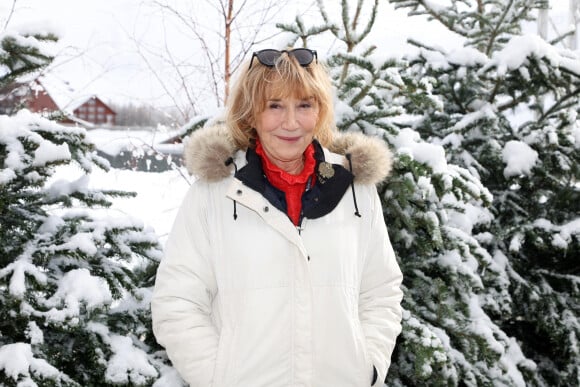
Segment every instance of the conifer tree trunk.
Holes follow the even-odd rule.
[[[540,9],[538,12],[538,16],[537,27],[538,35],[544,39],[545,40],[547,40],[548,33],[549,15],[549,9],[545,8],[547,9]]]

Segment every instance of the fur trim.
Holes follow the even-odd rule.
[[[355,132],[343,132],[335,136],[333,143],[329,148],[330,151],[342,155],[351,154],[352,172],[355,177],[356,182],[364,184],[377,184],[383,181],[390,174],[392,167],[392,155],[386,143],[380,139]],[[344,166],[349,169],[348,160]]]
[[[226,161],[235,155],[236,149],[233,140],[225,126],[210,126],[195,131],[185,143],[184,152],[185,164],[189,173],[199,178],[212,182],[218,181],[231,175],[233,171],[233,165],[226,165]],[[333,143],[328,150],[342,155],[351,154],[352,170],[356,182],[364,184],[378,184],[388,176],[392,167],[392,155],[386,143],[377,137],[370,137],[361,133],[336,133]],[[345,157],[344,165],[345,169],[350,169],[348,162]]]
[[[226,165],[226,161],[233,156],[236,150],[234,143],[226,127],[224,126],[211,126],[199,129],[192,133],[186,142],[184,148],[184,159],[186,167],[189,173],[205,180],[212,182],[218,181],[231,175],[233,166]]]

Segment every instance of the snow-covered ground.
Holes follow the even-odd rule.
[[[171,228],[176,212],[189,185],[185,177],[175,170],[159,173],[114,169],[107,172],[97,170],[91,176],[90,187],[106,189],[117,189],[134,192],[138,195],[133,198],[117,198],[112,200],[113,204],[109,211],[113,215],[123,216],[127,215],[142,220],[146,226],[152,227],[163,243]]]
[[[136,193],[137,197],[127,198],[111,198],[112,206],[106,211],[107,215],[115,217],[124,217],[129,216],[143,222],[145,226],[153,228],[163,244],[170,230],[177,210],[192,180],[184,169],[175,169],[163,172],[146,172],[112,168],[107,172],[96,167],[90,175],[89,187],[95,189],[128,191]],[[97,129],[99,130],[87,130],[87,137],[99,150],[111,153],[111,146],[118,147],[117,151],[123,147],[131,145],[136,146],[135,141],[146,143],[151,143],[151,134],[134,131],[129,132],[116,130]],[[78,168],[73,165],[59,168],[54,176],[53,180],[65,179],[71,181],[80,177],[84,173]]]

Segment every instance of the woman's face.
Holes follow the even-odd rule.
[[[318,119],[318,106],[313,98],[303,99],[298,99],[294,97],[286,97],[278,99],[271,99],[266,101],[265,110],[257,115],[255,127],[258,137],[267,156],[277,166],[290,173],[299,173],[303,167],[302,156],[306,148],[313,140],[314,132]]]

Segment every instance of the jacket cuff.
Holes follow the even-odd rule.
[[[376,382],[378,377],[378,373],[375,366],[373,364],[373,375],[372,379],[371,386],[374,386]]]

